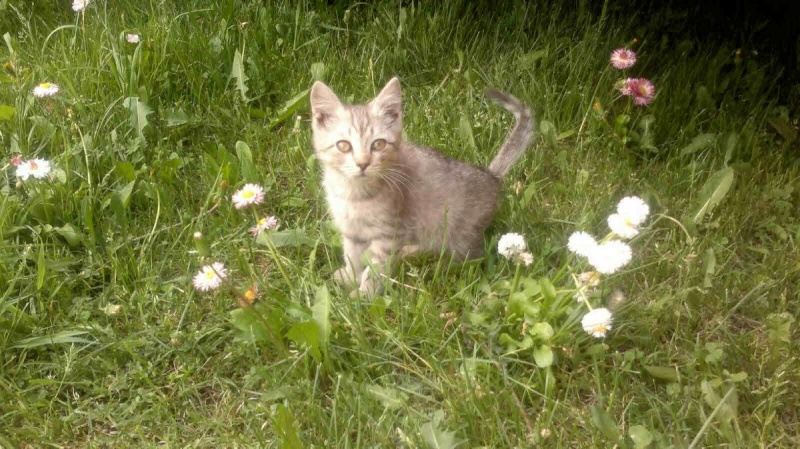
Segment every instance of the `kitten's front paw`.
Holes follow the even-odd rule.
[[[383,285],[380,281],[380,276],[372,271],[369,267],[362,272],[359,287],[359,291],[366,296],[373,296],[382,293]]]
[[[357,283],[355,275],[352,271],[348,271],[346,267],[342,267],[334,272],[333,277],[334,281],[347,287],[354,287]]]

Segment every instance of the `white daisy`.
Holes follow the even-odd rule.
[[[139,43],[140,41],[140,36],[134,33],[130,33],[126,35],[126,39],[128,43],[135,44]]]
[[[241,209],[252,204],[260,204],[263,200],[265,196],[264,190],[261,186],[254,184],[246,184],[232,196],[232,200],[236,209]]]
[[[26,181],[31,176],[38,179],[44,178],[51,172],[51,165],[49,161],[38,159],[34,159],[29,161],[25,161],[19,164],[16,168],[16,176]]]
[[[86,8],[90,2],[90,0],[73,0],[72,4],[72,8],[74,12],[79,12]]]
[[[498,253],[505,258],[510,259],[523,252],[526,250],[526,244],[523,236],[517,233],[507,233],[501,237],[498,243]]]
[[[270,217],[259,219],[256,225],[250,228],[250,231],[253,236],[256,237],[262,233],[262,232],[277,228],[279,224],[278,218],[274,216],[270,216]]]
[[[219,262],[214,262],[213,264],[204,266],[201,269],[194,277],[193,282],[195,288],[201,291],[208,291],[213,290],[219,287],[224,279],[227,277],[227,272],[223,264]]]
[[[588,256],[589,263],[594,267],[597,272],[604,274],[613,274],[628,263],[632,257],[632,249],[626,244],[617,240],[612,240],[598,245]]]
[[[57,84],[46,82],[41,83],[34,88],[33,91],[34,96],[39,98],[48,97],[56,95],[59,91],[59,87]]]
[[[634,197],[625,197],[618,203],[617,212],[624,220],[624,221],[632,226],[638,226],[642,224],[649,214],[649,206],[641,198],[633,196]]]
[[[611,312],[605,308],[598,308],[592,310],[583,317],[581,323],[584,330],[594,337],[599,338],[605,337],[607,332],[612,329],[612,322],[613,320]]]
[[[612,214],[607,218],[608,225],[612,232],[620,237],[628,239],[635,237],[639,232],[637,226],[632,224],[632,223],[619,214]]]
[[[598,246],[597,242],[592,236],[587,233],[582,231],[578,231],[573,233],[569,238],[567,248],[574,253],[586,257]]]

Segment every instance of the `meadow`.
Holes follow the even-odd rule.
[[[676,16],[640,16],[589,2],[397,2],[91,1],[75,12],[69,0],[51,2],[4,0],[0,2],[0,291],[0,448],[82,447],[475,448],[569,447],[574,448],[800,448],[800,368],[796,322],[800,308],[800,175],[796,119],[787,103],[793,94],[774,82],[780,72],[771,59],[723,40],[708,41],[651,32]],[[380,296],[352,296],[330,279],[341,263],[341,241],[329,218],[310,138],[308,88],[322,79],[347,101],[366,102],[395,74],[403,81],[405,130],[409,139],[478,165],[488,165],[514,121],[482,95],[486,87],[509,91],[532,107],[537,122],[535,143],[507,177],[495,224],[486,231],[486,257],[461,265],[433,256],[405,259]],[[590,267],[566,246],[574,231],[607,236],[607,216],[629,195],[643,198],[651,212],[630,243],[633,259],[591,291],[581,290],[576,276]],[[510,231],[523,236],[534,261],[526,266],[498,255],[499,238]],[[646,77],[656,87],[653,102],[639,106],[617,89],[626,77]],[[580,319],[591,308],[607,307],[614,321],[601,339],[583,330]],[[224,264],[226,278],[218,288],[201,292],[193,280],[212,261]],[[230,198],[247,183],[263,187],[265,201],[237,210]],[[608,62],[617,47],[635,50],[637,63],[621,71]],[[276,217],[278,227],[250,234],[259,218]]]

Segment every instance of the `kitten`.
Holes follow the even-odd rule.
[[[483,232],[493,219],[501,186],[501,179],[530,144],[533,134],[533,119],[530,109],[512,96],[495,90],[487,90],[486,95],[515,115],[516,123],[499,152],[487,169],[451,159],[433,149],[402,141],[402,92],[399,80],[394,77],[371,102],[361,105],[343,104],[329,87],[318,81],[312,86],[311,95],[313,145],[318,159],[323,167],[323,181],[331,214],[343,240],[345,265],[334,274],[334,278],[349,285],[358,284],[361,291],[371,294],[380,288],[379,274],[390,272],[393,258],[419,251],[438,253],[443,250],[458,261],[479,257],[483,254]],[[366,252],[369,256],[367,265],[361,258]]]

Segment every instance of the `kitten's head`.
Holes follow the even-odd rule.
[[[399,80],[393,77],[377,96],[367,104],[359,105],[351,105],[343,104],[332,90],[320,81],[315,82],[311,90],[312,128],[314,145],[317,157],[326,168],[335,170],[353,180],[365,180],[377,178],[391,165],[401,142],[402,130],[402,92]]]

